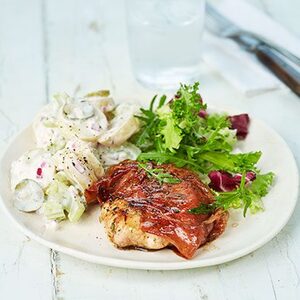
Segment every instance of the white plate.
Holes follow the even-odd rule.
[[[231,211],[229,223],[225,232],[220,238],[208,245],[199,249],[197,254],[192,260],[186,260],[167,249],[155,252],[143,252],[135,250],[119,250],[113,247],[107,238],[102,227],[98,220],[99,209],[96,205],[87,212],[78,224],[63,222],[56,231],[46,227],[42,217],[33,213],[29,214],[20,212],[12,206],[12,194],[10,190],[9,178],[11,162],[17,158],[25,151],[33,147],[33,137],[31,128],[25,129],[14,139],[4,154],[0,168],[0,192],[4,209],[14,222],[26,235],[51,248],[90,262],[114,266],[141,269],[155,269],[160,270],[183,269],[214,265],[230,261],[245,255],[257,249],[269,241],[282,229],[289,219],[294,209],[297,200],[298,188],[298,173],[295,161],[291,152],[286,144],[279,135],[260,121],[251,119],[250,133],[245,141],[240,144],[241,151],[261,150],[263,154],[259,165],[263,172],[273,171],[277,174],[275,185],[264,200],[266,211],[243,218],[241,211]]]

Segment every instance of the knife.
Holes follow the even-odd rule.
[[[238,43],[241,47],[247,51],[255,54],[259,61],[265,65],[270,70],[300,98],[300,58],[299,58],[287,50],[282,48],[255,34],[241,29],[222,15],[211,5],[207,3],[206,6],[206,27],[213,33],[225,38],[229,38]]]

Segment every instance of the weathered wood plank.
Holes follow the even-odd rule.
[[[90,90],[101,88],[110,88],[116,97],[129,99],[133,97],[143,103],[155,92],[146,90],[135,82],[131,73],[127,50],[124,16],[123,1],[78,0],[52,1],[32,1],[23,2],[6,0],[1,3],[0,18],[0,147],[4,146],[11,135],[30,121],[40,106],[54,92],[65,91],[71,94],[83,94]],[[29,240],[16,230],[0,212],[0,289],[2,298],[23,299],[24,295],[36,299],[62,298],[67,299],[146,299],[154,298],[183,299],[300,299],[299,278],[300,265],[299,258],[300,229],[299,224],[299,206],[287,227],[271,242],[263,248],[244,258],[216,267],[182,271],[162,272],[127,270],[90,264],[47,249]],[[249,100],[231,89],[219,76],[203,66],[203,75],[201,79],[205,98],[216,105],[236,107],[250,112],[266,121],[274,127],[287,139],[299,161],[300,143],[292,131],[300,125],[298,118],[300,109],[298,100],[292,95],[286,92],[265,95]],[[18,18],[11,18],[18,12]]]
[[[104,24],[101,23],[102,15],[106,13],[102,9],[103,1],[65,1],[50,1],[46,2],[47,22],[47,32],[48,36],[47,40],[48,48],[48,67],[49,91],[50,95],[58,91],[65,91],[72,95],[77,94],[85,93],[91,90],[102,88],[112,88],[112,83],[107,64],[106,58],[103,51],[104,38],[101,33],[104,29]]]
[[[99,297],[106,299],[144,299],[156,297],[170,299],[255,299],[284,299],[277,280],[284,280],[283,286],[291,287],[291,297],[296,295],[300,291],[295,284],[297,266],[292,271],[291,266],[286,257],[281,255],[280,247],[286,250],[285,237],[278,247],[274,249],[274,241],[255,253],[231,263],[209,268],[173,272],[161,272],[126,270],[95,265],[77,260],[63,254],[56,255],[55,267],[58,271],[56,278],[58,286],[58,296],[68,299],[93,299]],[[112,89],[114,94],[118,99],[135,97],[143,104],[155,91],[147,91],[136,83],[130,71],[126,38],[123,1],[106,2],[102,1],[91,1],[87,3],[82,1],[64,1],[57,12],[58,1],[52,1],[47,7],[48,19],[49,49],[49,91],[66,90],[73,94],[80,86],[81,92],[85,92],[91,89],[105,86]],[[204,66],[201,80],[205,97],[217,105],[232,106],[252,111],[254,115],[264,115],[268,106],[263,106],[263,112],[257,113],[258,106],[261,106],[261,98],[251,99],[252,103],[241,95],[233,90],[215,74]],[[280,276],[281,272],[294,272],[293,280],[290,284],[285,276]],[[294,101],[293,96],[287,95],[290,110]],[[290,260],[295,264],[296,247]],[[268,95],[265,101],[272,101],[273,95]],[[266,121],[271,121],[269,117],[265,116]],[[278,261],[281,268],[276,267]],[[280,101],[275,105],[280,106]]]
[[[1,1],[0,18],[0,140],[1,153],[11,136],[18,130],[31,121],[34,115],[45,101],[45,94],[44,89],[45,85],[43,52],[42,29],[41,22],[42,18],[41,1],[35,0],[25,1],[8,0]],[[51,283],[49,250],[26,237],[15,228],[1,210],[0,215],[0,285],[1,299],[51,299]]]

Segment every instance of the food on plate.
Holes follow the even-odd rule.
[[[139,161],[146,162],[153,161],[159,164],[166,163],[171,163],[178,167],[185,167],[197,173],[203,181],[209,185],[214,193],[216,201],[211,204],[202,203],[190,212],[195,214],[214,210],[219,208],[227,210],[231,208],[242,208],[245,216],[249,208],[252,214],[263,209],[262,197],[267,194],[274,178],[272,171],[263,175],[257,165],[262,153],[259,151],[242,153],[239,149],[239,142],[247,137],[250,120],[248,114],[229,116],[225,113],[218,114],[209,112],[198,91],[199,83],[193,85],[182,85],[174,97],[167,102],[166,96],[161,96],[155,109],[154,106],[157,96],[152,99],[149,109],[141,109],[141,113],[138,117],[141,121],[141,130],[130,140],[143,151],[138,157]]]
[[[55,95],[53,101],[42,109],[33,122],[33,129],[36,145],[32,145],[32,149],[13,162],[11,168],[11,187],[14,192],[14,206],[23,212],[31,212],[36,211],[50,220],[60,221],[67,218],[73,222],[78,221],[85,210],[87,205],[83,192],[94,182],[100,179],[104,174],[104,169],[125,159],[136,159],[140,152],[138,148],[126,140],[139,129],[139,121],[134,115],[139,111],[135,104],[115,104],[108,91],[98,91],[76,99],[63,93]]]
[[[44,201],[44,195],[42,187],[36,182],[30,179],[24,179],[16,185],[14,193],[14,206],[20,210],[27,212],[35,211],[41,207]]]
[[[136,119],[136,114],[138,114],[138,107],[127,104],[120,104],[116,109],[116,117],[111,121],[111,125],[108,131],[99,137],[99,143],[108,146],[118,146],[123,144],[129,138],[135,133],[139,130],[139,122],[137,118]]]
[[[86,197],[92,199],[97,198],[102,206],[100,218],[111,241],[119,248],[136,247],[154,250],[172,246],[184,257],[191,258],[200,246],[218,237],[224,231],[227,221],[228,213],[222,210],[217,210],[203,214],[191,214],[189,210],[201,204],[214,204],[214,197],[208,186],[204,184],[194,172],[168,164],[157,165],[153,163],[142,165],[135,161],[127,160],[117,165],[110,167],[105,176],[86,192]]]
[[[59,222],[66,219],[72,222],[79,221],[87,206],[99,202],[101,209],[100,218],[112,243],[119,248],[133,247],[156,250],[168,247],[174,249],[177,253],[186,258],[193,257],[198,248],[215,239],[224,232],[231,209],[241,209],[245,217],[248,212],[255,213],[263,210],[262,198],[267,194],[274,180],[273,172],[262,173],[257,164],[262,155],[261,151],[242,152],[240,146],[247,137],[251,121],[248,114],[232,115],[211,112],[204,103],[198,91],[199,83],[192,85],[181,85],[176,94],[168,100],[166,96],[153,98],[148,109],[140,108],[136,105],[127,103],[115,104],[108,91],[97,91],[76,99],[65,94],[56,95],[53,102],[44,107],[33,122],[35,145],[11,165],[11,187],[14,193],[14,206],[22,212],[37,212],[47,219]]]
[[[24,154],[17,160],[12,163],[11,168],[11,185],[12,191],[23,179],[30,179],[34,181],[38,184],[44,189],[52,182],[53,177],[55,173],[55,166],[51,154],[47,151],[41,148],[37,148],[29,151]]]

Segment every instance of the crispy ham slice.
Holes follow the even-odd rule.
[[[208,186],[203,183],[196,174],[189,170],[176,167],[170,163],[157,166],[153,163],[148,163],[148,168],[158,168],[178,179],[179,183],[159,183],[156,179],[148,175],[146,171],[138,166],[137,162],[128,160],[110,168],[104,177],[87,190],[85,194],[88,203],[98,200],[101,206],[105,207],[106,213],[100,213],[110,240],[118,247],[132,247],[136,246],[148,249],[159,249],[167,246],[175,249],[178,254],[188,259],[193,257],[199,247],[215,239],[223,233],[226,227],[228,217],[228,213],[221,210],[206,214],[192,214],[188,211],[202,203],[207,204],[214,202],[214,198]],[[152,242],[156,235],[159,245]],[[149,239],[150,235],[151,243],[140,239]]]

